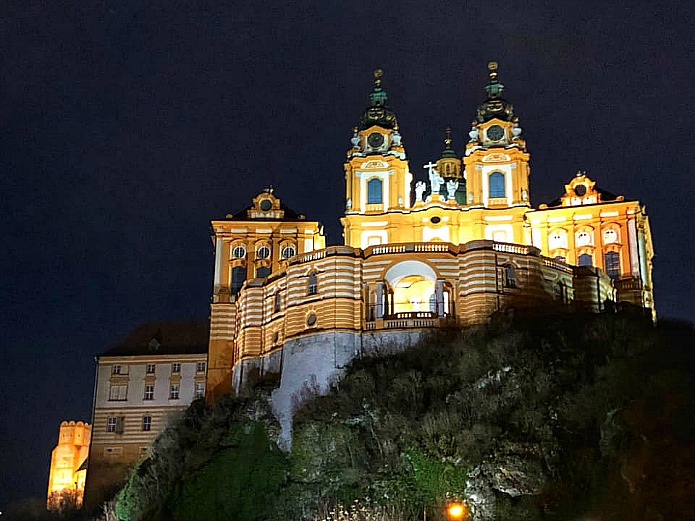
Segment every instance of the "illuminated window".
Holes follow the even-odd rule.
[[[613,251],[609,252],[606,252],[604,256],[604,261],[605,271],[608,276],[613,279],[618,279],[620,276],[620,267],[619,256],[618,252]]]
[[[257,268],[256,273],[256,278],[264,278],[269,276],[271,272],[270,268],[265,266],[262,266]]]
[[[567,234],[566,230],[562,229],[558,229],[550,233],[548,237],[548,249],[553,250],[560,248],[567,249],[568,245]]]
[[[616,230],[612,229],[606,229],[603,233],[603,242],[607,244],[609,243],[613,243],[618,242],[618,234]]]
[[[513,265],[509,264],[504,267],[504,283],[505,287],[510,288],[516,288],[516,283],[515,270]]]
[[[121,365],[113,365],[112,367],[111,374],[113,375],[117,375],[121,374]]]
[[[206,369],[206,363],[204,362],[197,362],[196,367],[196,372],[199,373],[204,373]]]
[[[151,416],[143,416],[142,419],[142,431],[149,431],[151,430],[152,418]]]
[[[283,259],[287,259],[295,255],[296,253],[296,249],[294,245],[287,245],[283,247],[281,251],[281,255]]]
[[[317,276],[316,272],[312,272],[309,274],[308,281],[308,289],[307,294],[309,295],[313,295],[317,294]]]
[[[204,397],[205,391],[205,384],[202,382],[196,382],[195,385],[195,399],[199,399]]]
[[[116,430],[117,421],[117,417],[108,417],[107,420],[107,432],[115,432]]]
[[[281,295],[278,291],[275,295],[274,300],[274,312],[279,312],[281,308]]]
[[[155,364],[147,364],[146,369],[146,374],[154,374],[155,372]]]
[[[269,247],[265,245],[264,245],[260,247],[259,247],[256,252],[256,257],[259,259],[266,259],[270,257],[270,255],[271,251]]]
[[[368,181],[367,186],[367,204],[379,204],[383,202],[382,187],[383,184],[381,180],[377,178],[373,178]]]
[[[153,400],[154,398],[154,385],[146,385],[145,387],[143,400]]]
[[[172,399],[179,399],[180,385],[177,383],[172,383],[170,386],[170,393],[169,398]]]
[[[505,197],[505,177],[503,173],[499,172],[495,172],[489,175],[489,198],[501,198]]]
[[[109,392],[109,400],[114,401],[125,401],[127,398],[127,385],[123,384],[117,385],[111,385]]]
[[[245,281],[246,273],[246,268],[242,266],[237,266],[232,268],[232,275],[231,290],[234,294],[238,293],[242,286]]]
[[[180,374],[181,372],[181,364],[179,363],[172,363],[171,368],[171,373],[174,374]]]
[[[581,266],[593,266],[593,260],[592,255],[588,254],[589,253],[585,253],[578,256],[578,265]]]
[[[246,250],[244,246],[242,245],[237,245],[233,247],[232,254],[233,258],[244,258],[246,254]]]

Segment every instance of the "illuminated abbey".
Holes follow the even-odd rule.
[[[582,171],[567,181],[557,200],[531,207],[529,153],[511,103],[504,98],[495,63],[490,63],[485,99],[477,109],[464,150],[455,152],[448,130],[440,159],[427,165],[428,180],[414,182],[396,115],[389,106],[378,70],[368,104],[354,128],[344,167],[345,187],[343,225],[344,244],[326,247],[321,225],[286,207],[271,188],[261,192],[240,212],[212,222],[215,261],[210,323],[144,323],[122,342],[98,356],[92,425],[63,422],[51,465],[47,505],[55,509],[68,497],[95,506],[117,491],[133,465],[145,458],[157,434],[195,399],[203,397],[209,402],[262,380],[274,384],[271,404],[282,428],[280,443],[291,444],[292,414],[305,389],[324,392],[355,357],[407,348],[438,328],[461,327],[483,323],[496,313],[512,315],[610,311],[623,306],[655,317],[651,272],[653,251],[648,219],[642,204],[602,189]]]
[[[324,388],[352,358],[388,346],[407,345],[434,328],[469,325],[484,322],[494,313],[549,313],[581,311],[600,312],[620,306],[631,306],[655,317],[651,277],[653,252],[648,219],[642,204],[601,189],[592,178],[581,172],[569,179],[558,199],[535,208],[530,205],[529,152],[511,103],[505,99],[495,63],[490,63],[485,100],[478,108],[463,152],[454,151],[448,132],[440,159],[428,165],[429,180],[414,183],[396,115],[389,107],[378,70],[369,102],[354,130],[345,165],[344,245],[326,247],[321,226],[284,206],[272,189],[261,192],[244,211],[212,222],[216,252],[206,392],[208,401],[263,378],[280,379],[272,401],[280,419],[290,417],[294,396],[307,384]]]

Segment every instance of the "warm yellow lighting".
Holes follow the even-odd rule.
[[[447,510],[447,514],[450,520],[458,520],[462,519],[465,515],[465,508],[463,504],[459,503],[453,503],[448,506]]]

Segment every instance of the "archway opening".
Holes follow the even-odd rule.
[[[420,275],[409,275],[398,280],[393,289],[393,304],[394,313],[419,312],[432,312],[436,311],[435,293],[435,286],[434,281]]]

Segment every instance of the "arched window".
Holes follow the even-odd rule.
[[[504,283],[505,287],[510,288],[516,288],[516,283],[515,270],[513,265],[507,264],[504,268]]]
[[[307,294],[309,295],[313,295],[317,294],[317,276],[316,272],[311,272],[309,275],[308,279],[308,283]]]
[[[367,204],[380,204],[383,202],[382,189],[382,181],[377,178],[373,178],[368,181],[367,186]]]
[[[246,274],[246,268],[242,266],[232,267],[232,275],[231,292],[234,294],[238,293],[245,280]]]
[[[620,276],[620,270],[619,253],[614,251],[604,253],[604,263],[605,271],[608,276],[613,279],[618,279]]]
[[[505,177],[503,173],[499,172],[495,172],[489,175],[489,198],[501,198],[505,197]]]
[[[280,292],[275,293],[274,302],[274,312],[279,312],[281,308],[281,296]]]
[[[581,266],[593,266],[593,259],[591,254],[585,253],[578,256],[578,265]]]
[[[270,275],[271,271],[269,267],[262,266],[257,268],[256,273],[256,278],[264,278]]]
[[[565,257],[561,255],[558,255],[554,257],[554,259],[563,262],[565,262]]]

